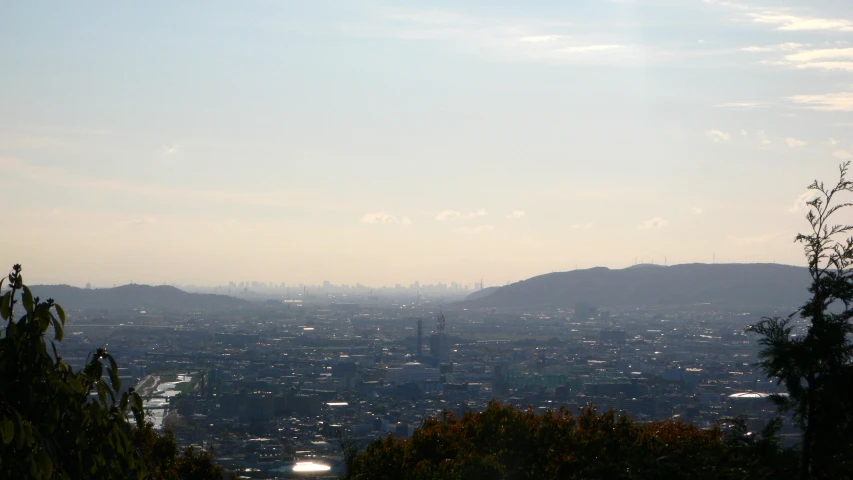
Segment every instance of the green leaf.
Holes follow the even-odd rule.
[[[113,391],[117,392],[120,390],[121,386],[120,380],[118,374],[118,368],[116,363],[114,359],[111,355],[107,354],[106,356],[109,361],[110,365],[109,374],[112,385]]]
[[[134,408],[140,412],[143,410],[143,403],[141,398],[139,394],[135,392],[132,394],[133,400],[133,404]]]
[[[5,293],[0,301],[0,316],[5,320],[9,320],[11,313],[10,304],[12,291]]]
[[[66,320],[66,315],[64,311],[60,305],[58,304],[54,304],[54,306],[56,310],[58,316],[63,325],[65,324]]]
[[[38,465],[42,475],[42,478],[48,479],[52,476],[53,470],[53,463],[48,454],[44,450],[40,450],[38,457]]]
[[[2,440],[4,444],[8,445],[14,438],[15,429],[12,420],[8,418],[4,418],[1,426],[0,424],[0,435],[2,435]]]
[[[35,307],[33,295],[28,287],[26,285],[22,286],[23,292],[23,305],[25,309],[28,314],[32,315]]]
[[[62,324],[57,319],[52,317],[52,314],[51,316],[51,320],[53,324],[55,332],[55,339],[58,341],[62,341],[63,337],[63,331]]]

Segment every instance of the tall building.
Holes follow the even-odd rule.
[[[423,352],[422,353],[423,335],[423,320],[418,318],[417,323],[417,338],[416,355],[419,360],[422,356]]]
[[[437,359],[439,363],[450,363],[451,359],[451,347],[449,339],[445,333],[446,320],[442,311],[438,316],[437,333],[431,336],[430,341],[430,352],[433,357]]]

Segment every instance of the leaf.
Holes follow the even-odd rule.
[[[121,383],[118,374],[118,368],[116,363],[114,359],[111,355],[107,354],[106,356],[110,363],[109,375],[112,385],[113,391],[118,392],[121,388]]]
[[[1,426],[0,424],[0,435],[2,435],[2,440],[4,444],[8,445],[14,438],[15,429],[12,420],[8,418],[4,418]]]
[[[51,320],[53,324],[55,332],[55,339],[58,341],[62,341],[63,337],[63,331],[62,324],[55,318],[51,315]]]
[[[54,306],[56,310],[58,316],[63,325],[65,324],[66,320],[66,315],[64,311],[60,305],[58,304],[54,304]]]
[[[53,470],[53,463],[48,454],[44,450],[40,450],[38,457],[38,465],[41,472],[43,478],[48,479],[52,476]]]
[[[27,286],[22,286],[23,290],[23,305],[26,311],[30,315],[32,315],[34,310],[34,299],[32,294],[30,290]]]
[[[133,393],[132,395],[133,407],[140,412],[142,412],[143,408],[143,403],[141,398],[138,393],[134,392]]]
[[[0,315],[4,320],[8,320],[11,314],[10,303],[12,291],[5,293],[0,301]]]

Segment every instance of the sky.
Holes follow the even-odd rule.
[[[212,285],[243,281],[385,285],[444,282],[503,284],[544,273],[599,266],[622,268],[636,263],[771,262],[804,265],[802,249],[792,238],[806,228],[804,196],[812,179],[836,180],[838,163],[853,158],[853,11],[848,0],[797,1],[641,0],[383,2],[376,1],[34,2],[0,2],[0,190],[4,204],[0,264],[22,263],[27,283],[122,284],[131,282]]]

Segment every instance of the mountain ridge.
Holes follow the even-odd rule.
[[[34,295],[41,297],[42,299],[53,298],[65,308],[70,310],[103,309],[132,310],[136,309],[155,310],[212,310],[234,308],[250,305],[248,301],[225,295],[190,293],[171,286],[155,286],[139,284],[130,284],[108,288],[85,289],[64,284],[34,285],[30,287]]]
[[[807,299],[810,280],[807,268],[788,265],[764,263],[744,264],[710,264],[693,263],[653,268],[639,268],[635,266],[622,269],[611,269],[603,267],[543,274],[496,289],[487,295],[470,296],[456,305],[465,308],[504,308],[508,309],[561,308],[571,309],[579,302],[599,307],[647,307],[684,306],[706,303],[723,307],[736,306],[767,307],[797,307]]]

